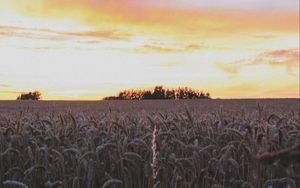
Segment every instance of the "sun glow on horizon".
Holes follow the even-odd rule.
[[[27,91],[40,90],[46,100],[65,99],[96,100],[108,95],[113,95],[121,90],[133,88],[150,88],[156,85],[162,85],[169,87],[188,86],[210,92],[213,98],[274,98],[299,97],[299,7],[299,1],[289,0],[280,3],[275,0],[256,0],[243,3],[228,3],[224,0],[214,3],[178,0],[174,1],[130,1],[126,0],[116,1],[77,0],[73,1],[63,0],[29,0],[21,3],[15,0],[0,0],[0,99],[15,99],[19,92]]]

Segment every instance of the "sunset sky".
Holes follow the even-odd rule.
[[[299,0],[242,0],[238,1],[218,0],[109,0],[0,0],[0,99],[15,99],[20,92],[37,90],[41,91],[45,99],[95,100],[107,95],[114,95],[120,90],[132,88],[149,88],[159,84],[169,87],[188,86],[210,92],[214,98],[299,97]]]

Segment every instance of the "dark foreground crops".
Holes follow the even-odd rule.
[[[188,103],[176,105],[169,104],[173,109],[166,109],[166,103],[155,104],[151,111],[150,103],[146,103],[144,107],[134,103],[123,103],[118,111],[118,105],[110,104],[100,110],[88,105],[81,104],[61,104],[29,103],[0,105],[0,187],[20,187],[41,188],[45,187],[84,188],[113,187],[136,188],[158,187],[162,188],[215,187],[234,188],[245,187],[299,187],[300,169],[299,161],[300,153],[300,123],[297,105],[283,105],[280,109],[277,104],[260,102],[250,103],[246,101],[244,106],[229,103],[213,104],[205,109],[206,102],[195,104]]]

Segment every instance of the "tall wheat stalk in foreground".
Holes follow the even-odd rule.
[[[152,148],[152,164],[151,162],[153,177],[154,187],[159,187],[158,174],[157,175],[158,167],[158,162],[159,152],[157,150],[157,142],[156,138],[158,133],[158,130],[156,124],[154,124],[154,127],[152,135],[152,142],[151,140],[152,145],[151,150]]]

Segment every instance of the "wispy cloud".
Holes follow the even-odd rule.
[[[218,67],[225,72],[229,74],[234,75],[238,74],[239,72],[243,67],[252,66],[265,64],[273,66],[284,66],[291,75],[292,73],[292,69],[295,68],[299,67],[299,63],[300,53],[299,49],[285,49],[281,50],[268,51],[260,53],[255,57],[250,59],[243,59],[230,63],[217,63]]]
[[[235,75],[239,73],[240,69],[240,64],[232,63],[228,64],[222,63],[217,62],[219,63],[216,63],[219,68],[226,73],[230,74],[231,75]]]
[[[11,87],[13,86],[6,84],[2,83],[1,85],[0,83],[0,95],[1,93],[4,94],[19,94],[23,92],[19,91],[18,91]]]
[[[252,62],[252,64],[263,64],[280,65],[285,66],[288,68],[290,68],[298,65],[299,63],[300,53],[299,49],[285,49],[283,50],[279,50],[264,52],[258,55]]]
[[[164,1],[159,1],[159,3],[171,4],[179,6],[192,6],[196,7],[217,8],[235,9],[250,10],[260,10],[269,11],[270,9],[279,11],[296,10],[299,5],[299,1],[295,0],[285,0],[284,2],[275,0],[245,0],[239,1],[217,0],[211,0],[207,1],[191,0],[188,1],[184,0],[166,0]]]
[[[52,40],[59,41],[77,38],[81,38],[89,41],[89,40],[93,39],[104,40],[126,40],[133,36],[127,33],[123,33],[112,30],[103,30],[87,31],[71,32],[67,32],[57,31],[45,28],[32,28],[26,27],[8,26],[0,25],[0,36],[5,37],[18,37],[36,39]]]
[[[6,90],[4,91],[0,91],[0,93],[14,94],[19,94],[23,92],[15,91]]]
[[[60,32],[59,34],[70,36],[88,37],[99,39],[103,39],[118,40],[125,40],[129,39],[132,35],[127,33],[119,33],[115,31],[109,31],[103,30],[105,31],[92,31],[74,32]]]
[[[298,84],[288,83],[289,84],[272,89],[269,90],[264,93],[264,95],[266,95],[274,97],[298,97],[298,98],[300,97],[299,92],[299,82]]]
[[[186,50],[198,50],[207,49],[208,48],[207,45],[203,44],[190,44],[186,46],[185,49]]]
[[[0,88],[8,88],[9,86],[10,85],[4,84],[0,84]]]
[[[166,53],[178,52],[180,50],[176,48],[171,48],[158,46],[152,45],[144,45],[143,47],[136,49],[134,50],[138,52],[152,53],[150,52]]]
[[[168,45],[160,44],[162,45],[152,44],[145,44],[145,45],[135,48],[125,48],[127,49],[121,48],[110,48],[110,50],[115,50],[128,52],[139,53],[185,53],[192,52],[196,51],[203,50],[207,49],[207,46],[203,44],[197,45],[199,44],[191,44],[184,46],[186,45],[176,45],[176,47]]]
[[[38,28],[40,29],[34,28],[25,27],[9,26],[2,26],[4,25],[0,26],[0,36],[5,37],[16,37],[34,39],[55,40],[65,40],[67,39],[66,35],[60,34],[56,32],[49,29],[44,29]]]
[[[258,35],[251,35],[255,38],[260,39],[270,39],[274,38],[274,36],[269,34],[270,35],[266,34],[262,34]]]

